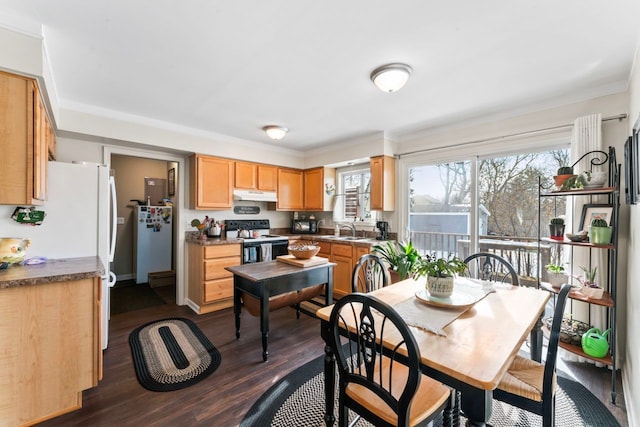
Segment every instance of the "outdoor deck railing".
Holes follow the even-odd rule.
[[[538,244],[535,238],[531,238],[496,236],[480,236],[479,243],[479,252],[490,252],[501,256],[510,262],[518,274],[522,284],[531,285],[536,285],[537,279],[538,255],[537,257]],[[468,234],[434,232],[412,231],[409,238],[421,254],[434,254],[445,257],[453,253],[464,260],[470,254],[470,238]],[[547,245],[541,245],[540,262],[541,266],[547,265],[551,258],[551,248]],[[541,281],[548,281],[547,269],[541,268]]]

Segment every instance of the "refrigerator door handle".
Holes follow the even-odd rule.
[[[111,198],[112,217],[111,232],[111,237],[109,247],[109,262],[113,262],[114,258],[116,242],[117,230],[117,208],[116,191],[115,180],[113,176],[109,176],[109,183]]]

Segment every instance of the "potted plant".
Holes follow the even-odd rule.
[[[432,296],[442,298],[447,298],[453,293],[454,279],[455,275],[460,274],[466,271],[467,267],[463,260],[455,256],[451,256],[445,258],[428,255],[420,259],[415,269],[414,278],[418,278],[423,276],[427,276],[427,289]]]
[[[589,188],[597,188],[602,187],[605,183],[607,178],[608,172],[604,171],[584,171],[582,175],[585,182],[584,187]]]
[[[553,177],[556,185],[558,189],[561,189],[565,181],[572,177],[574,177],[573,167],[569,166],[561,166],[557,171],[557,175]]]
[[[581,266],[580,268],[584,271],[585,277],[577,276],[576,279],[582,284],[581,292],[588,297],[594,299],[601,299],[604,294],[604,289],[599,286],[596,282],[597,267],[589,268]]]
[[[594,244],[608,244],[611,242],[613,227],[609,226],[606,220],[600,217],[595,217],[592,221],[589,227],[589,234],[590,242]]]
[[[556,240],[564,240],[564,236],[565,224],[564,218],[560,217],[551,218],[549,225],[550,234],[550,238]]]
[[[550,263],[545,266],[546,269],[549,275],[549,283],[555,288],[560,288],[563,284],[568,282],[568,276],[565,272],[565,268],[562,264],[558,264]]]
[[[416,248],[413,246],[411,241],[407,242],[400,242],[388,241],[383,245],[374,245],[372,252],[377,255],[388,264],[392,284],[412,276],[416,267],[418,261],[421,257]]]

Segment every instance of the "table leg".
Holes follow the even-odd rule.
[[[468,421],[467,426],[476,426],[480,427],[486,426],[492,414],[492,405],[493,401],[492,392],[484,390],[468,387],[461,393],[461,409]]]
[[[234,311],[235,319],[236,335],[236,339],[240,339],[240,325],[241,303],[241,298],[242,292],[240,291],[234,285]],[[234,281],[236,280],[234,277]]]
[[[260,313],[260,326],[262,335],[263,361],[266,362],[268,358],[268,352],[267,348],[268,344],[269,324],[269,294],[265,295],[266,292],[264,292],[261,298]]]
[[[543,335],[542,328],[542,315],[537,321],[534,327],[531,331],[530,336],[530,347],[531,360],[541,362],[542,358]]]
[[[335,357],[330,346],[328,344],[327,338],[328,330],[328,323],[322,320],[321,325],[321,334],[325,342],[324,374],[325,390],[325,414],[324,419],[327,427],[332,427],[335,422],[334,406],[335,394]]]

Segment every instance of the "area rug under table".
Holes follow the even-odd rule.
[[[143,387],[153,391],[171,391],[184,388],[203,380],[217,369],[221,361],[220,353],[199,328],[191,320],[182,318],[172,318],[152,322],[136,328],[129,337],[135,369],[138,380]]]
[[[242,427],[261,427],[265,426],[278,427],[317,427],[324,426],[324,355],[290,373],[275,384],[260,397],[248,411],[240,425]],[[620,425],[612,414],[595,396],[579,383],[558,372],[558,388],[556,406],[556,427],[577,427],[596,426],[619,427]],[[532,426],[542,426],[542,420],[540,416],[527,412],[501,402],[494,401],[492,417],[489,424],[495,427]],[[371,427],[369,423],[361,419],[354,426],[361,427]],[[462,416],[460,425],[465,425],[465,420]],[[435,426],[441,425],[441,420],[436,420]],[[336,401],[334,414],[338,414]],[[354,418],[350,411],[350,421]]]

